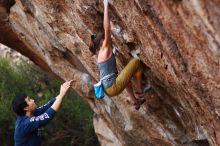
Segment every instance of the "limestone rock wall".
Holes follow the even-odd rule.
[[[10,48],[8,48],[8,47],[1,44],[0,45],[0,56],[5,58],[9,58],[11,60],[16,63],[20,63],[24,61],[29,62],[30,62],[29,59],[18,52]]]
[[[110,10],[113,45],[117,52],[117,63],[119,71],[127,64],[130,58],[129,53],[131,49],[140,49],[140,57],[146,68],[145,74],[152,86],[153,90],[146,96],[147,102],[143,105],[139,111],[135,111],[131,101],[125,91],[117,97],[111,98],[106,98],[100,101],[95,100],[90,86],[99,79],[96,64],[96,56],[92,56],[88,48],[91,34],[102,30],[103,5],[101,0],[46,0],[18,0],[12,1],[0,0],[0,42],[17,50],[29,58],[43,69],[53,73],[64,80],[72,79],[76,79],[77,81],[73,88],[80,94],[85,101],[89,103],[94,112],[94,126],[100,142],[102,146],[204,146],[220,146],[220,65],[219,67],[220,59],[220,0],[115,0],[111,0]]]

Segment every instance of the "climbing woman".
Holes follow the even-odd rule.
[[[150,88],[144,90],[144,88],[141,84],[142,80],[142,76],[143,68],[142,68],[140,60],[136,59],[132,59],[122,71],[119,75],[116,66],[116,61],[115,56],[113,52],[111,39],[110,28],[110,23],[108,11],[108,0],[103,0],[104,6],[104,35],[103,33],[99,33],[96,35],[92,35],[91,38],[91,42],[90,51],[94,54],[98,53],[98,66],[100,73],[101,82],[104,88],[106,94],[110,97],[115,96],[119,94],[125,89],[134,102],[135,109],[138,110],[140,107],[145,101],[145,99],[143,98],[145,91],[149,90]],[[134,81],[137,89],[135,94],[133,90],[131,82],[132,77],[134,77]]]

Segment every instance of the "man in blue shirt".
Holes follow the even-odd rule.
[[[35,102],[35,101],[25,94],[18,94],[14,99],[12,103],[12,107],[14,111],[18,116],[16,123],[16,125],[14,135],[15,146],[40,146],[41,144],[41,139],[38,130],[40,127],[44,126],[50,122],[54,117],[60,106],[64,97],[69,89],[72,85],[74,81],[72,80],[68,81],[61,85],[59,95],[55,98],[51,99],[48,103],[38,108]]]

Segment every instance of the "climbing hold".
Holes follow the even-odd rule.
[[[130,52],[133,57],[137,59],[140,59],[138,55],[140,54],[140,49],[135,49],[137,50],[131,50],[131,52]]]
[[[83,73],[82,76],[82,80],[86,83],[87,87],[91,87],[91,78],[89,74],[85,73]]]
[[[116,54],[117,52],[121,52],[121,49],[114,45],[113,46],[113,53]]]

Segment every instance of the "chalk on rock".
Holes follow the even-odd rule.
[[[108,0],[108,3],[113,4],[113,0]]]
[[[117,52],[121,52],[121,49],[117,47],[114,45],[113,46],[113,53],[116,54]]]
[[[133,57],[137,59],[140,59],[138,55],[140,54],[140,49],[136,49],[138,50],[133,50],[130,52]]]
[[[82,80],[86,83],[87,87],[90,87],[91,85],[91,78],[89,74],[85,73],[83,73],[82,78]]]

